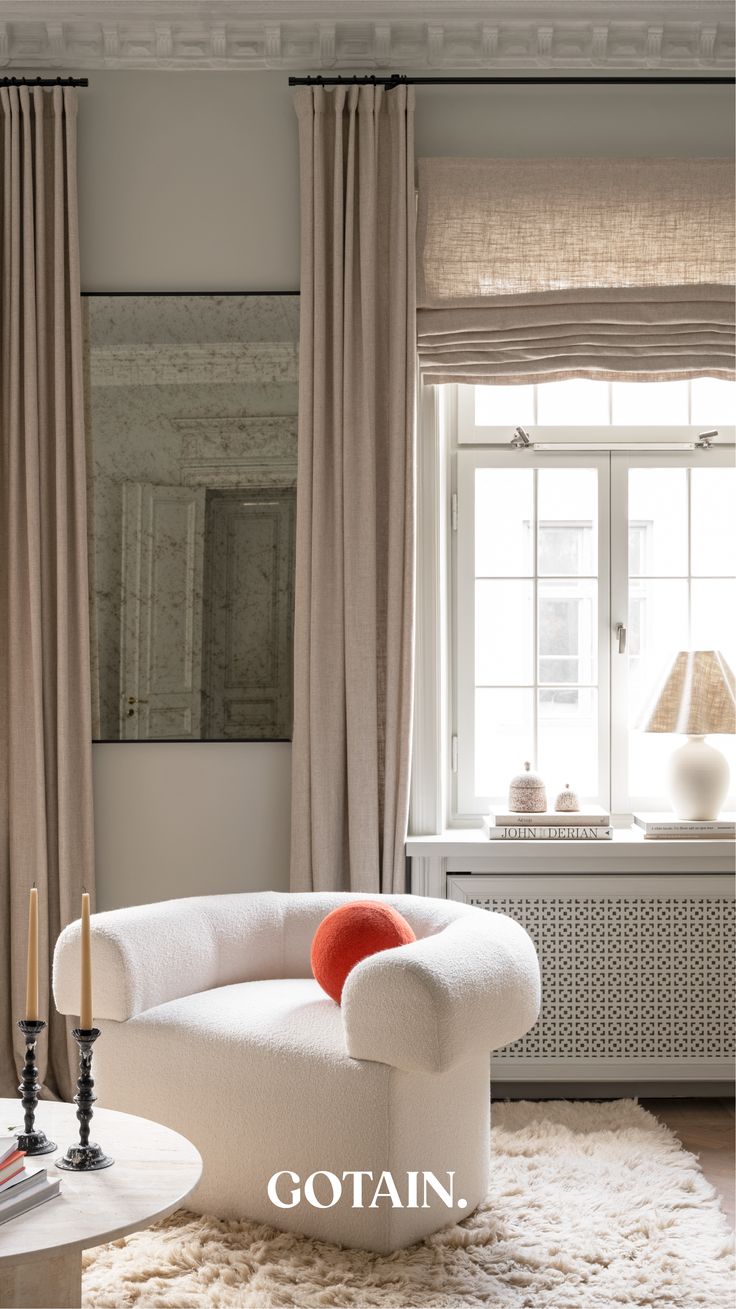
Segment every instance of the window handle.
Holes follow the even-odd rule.
[[[626,651],[627,635],[627,628],[622,622],[618,622],[615,626],[615,632],[618,642],[618,653],[623,655]]]

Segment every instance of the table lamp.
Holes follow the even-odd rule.
[[[669,773],[669,790],[673,807],[680,820],[711,820],[717,818],[729,786],[729,766],[723,754],[705,741],[706,734],[733,734],[736,730],[736,685],[733,672],[720,652],[711,650],[679,651],[657,695],[652,708],[645,717],[642,730],[648,732],[687,734],[688,740],[671,755]]]

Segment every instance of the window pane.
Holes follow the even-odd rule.
[[[533,680],[533,591],[531,581],[497,581],[477,580],[476,585],[475,664],[476,685],[529,685]]]
[[[608,383],[599,381],[582,379],[572,379],[541,384],[537,388],[537,424],[554,426],[609,425]]]
[[[691,528],[692,532],[691,565],[693,574],[703,576],[736,576],[736,468],[698,468],[691,471]]]
[[[613,382],[611,391],[612,399],[612,421],[613,425],[648,426],[687,425],[689,420],[688,405],[688,381],[667,381],[654,383],[636,382]]]
[[[636,538],[629,560],[629,570],[633,576],[635,566],[641,575],[658,576],[688,575],[688,547],[687,471],[683,469],[663,468],[643,468],[629,470],[629,517],[630,545],[632,530]]]
[[[645,522],[629,523],[628,543],[629,571],[629,576],[638,576],[645,572],[646,567],[647,534],[648,528]]]
[[[567,688],[563,689],[543,689],[539,690],[538,721],[538,747],[539,769],[545,779],[548,789],[548,804],[553,805],[555,795],[567,782],[583,796],[595,796],[598,791],[597,697],[596,690]]]
[[[531,575],[532,568],[533,469],[503,469],[486,468],[475,471],[475,576],[514,576]]]
[[[533,714],[534,694],[533,690],[498,690],[478,689],[475,694],[475,780],[476,794],[504,798],[508,795],[509,782],[512,776],[522,770],[524,760],[533,760]]]
[[[539,682],[544,683],[592,683],[596,681],[597,615],[596,611],[597,585],[591,581],[540,581],[538,587],[538,602]]]
[[[722,652],[731,666],[736,670],[736,581],[730,579],[716,581],[696,580],[692,581],[691,602],[691,647],[697,649],[716,649]]]
[[[597,566],[597,471],[593,469],[541,469],[538,473],[538,573],[543,574],[595,574]]]
[[[736,424],[736,382],[713,378],[698,378],[691,381],[691,422],[698,425],[713,426],[718,424],[731,425]]]
[[[687,580],[633,580],[630,586],[628,629],[629,689],[630,727],[635,730],[646,707],[677,652],[688,647],[688,591]]]
[[[534,423],[534,385],[499,385],[495,386],[475,386],[475,426],[509,426],[513,428],[520,424],[526,425]]]

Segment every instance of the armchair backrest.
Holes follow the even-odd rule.
[[[95,1018],[124,1021],[145,1010],[177,998],[237,982],[282,977],[310,977],[310,950],[314,931],[329,911],[348,900],[384,898],[406,916],[419,940],[436,933],[460,917],[477,912],[467,905],[415,896],[378,897],[356,893],[294,893],[260,892],[186,898],[94,914],[91,925]],[[53,984],[56,1006],[63,1014],[77,1014],[79,1001],[80,922],[68,925],[58,939],[54,956]]]

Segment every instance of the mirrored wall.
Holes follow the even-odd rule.
[[[292,649],[298,358],[298,295],[93,295],[85,297],[90,462],[93,472],[91,579],[95,640],[94,733],[97,740],[269,740],[290,738],[292,718]]]

